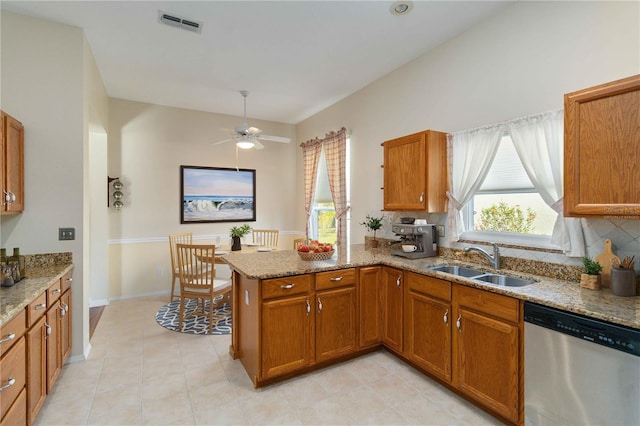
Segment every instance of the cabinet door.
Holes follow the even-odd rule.
[[[383,318],[382,307],[382,268],[378,266],[373,267],[359,268],[359,281],[358,285],[359,291],[359,345],[361,348],[379,345],[382,341]]]
[[[45,317],[41,317],[31,329],[27,333],[27,400],[29,424],[33,423],[47,395],[46,362],[47,362]]]
[[[640,75],[612,82],[565,95],[564,210],[565,216],[586,217],[611,217],[640,218],[640,136]]]
[[[47,383],[47,393],[50,393],[57,378],[61,370],[60,332],[59,309],[59,301],[57,301],[49,308],[45,316],[46,320],[45,326],[46,330],[46,339],[47,365],[46,369]]]
[[[4,123],[5,141],[4,139],[5,181],[3,189],[10,193],[11,201],[4,206],[6,211],[14,213],[23,211],[24,205],[24,155],[23,140],[24,132],[22,124],[11,116],[5,115]]]
[[[405,325],[404,329],[405,349],[405,355],[409,360],[433,374],[448,382],[451,380],[451,319],[452,313],[450,303],[439,300],[409,289],[405,302]]]
[[[456,376],[457,386],[460,390],[486,407],[514,422],[518,422],[519,406],[519,331],[518,326],[460,307],[454,312],[456,324],[454,332],[454,351],[456,355]]]
[[[403,349],[402,343],[403,331],[403,275],[402,271],[394,268],[387,267],[383,267],[383,319],[383,342],[389,348],[401,353]]]
[[[61,365],[63,365],[71,353],[72,341],[72,309],[71,311],[72,303],[72,296],[70,288],[60,297],[60,308],[59,306],[60,313],[61,355]]]
[[[426,189],[425,185],[426,179],[425,133],[421,132],[385,142],[384,147],[384,210],[425,210]]]
[[[262,356],[261,379],[272,378],[304,368],[312,363],[315,349],[313,336],[314,314],[313,304],[309,296],[303,295],[268,301],[263,303],[262,308],[261,342]]]
[[[316,292],[316,361],[319,362],[345,355],[353,352],[357,349],[356,329],[356,290],[354,285],[335,289]]]

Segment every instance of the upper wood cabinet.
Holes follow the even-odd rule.
[[[564,215],[572,217],[615,218],[619,217],[640,219],[640,169],[637,165],[640,161],[640,74],[628,78],[567,94],[564,99],[565,110],[564,127]]]
[[[0,209],[0,213],[5,214],[10,214],[22,212],[24,208],[24,129],[22,125],[19,121],[0,110],[0,146],[1,164],[2,174],[0,199],[2,200],[2,205]]]
[[[384,210],[399,211],[447,212],[447,175],[446,133],[428,130],[410,135],[387,141],[382,144],[384,148]]]

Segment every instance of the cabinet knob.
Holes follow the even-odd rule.
[[[1,387],[0,388],[0,392],[1,392],[9,388],[15,384],[16,380],[13,378],[9,378],[6,384]]]
[[[11,333],[5,337],[1,339],[0,340],[0,344],[8,342],[14,339],[15,338],[15,334],[13,333]]]

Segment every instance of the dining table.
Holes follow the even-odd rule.
[[[270,247],[254,243],[243,243],[241,250],[232,251],[230,246],[217,246],[215,251],[214,258],[214,264],[226,264],[222,258],[222,256],[232,253],[239,254],[247,254],[261,252],[266,252],[277,251],[279,248]]]

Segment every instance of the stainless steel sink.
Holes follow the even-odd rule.
[[[502,286],[513,287],[517,287],[526,286],[534,283],[537,281],[531,280],[497,274],[483,274],[483,275],[472,277],[473,280],[480,281]]]
[[[438,272],[442,272],[463,277],[468,278],[477,276],[485,274],[483,271],[457,265],[442,265],[429,268],[430,270]]]

